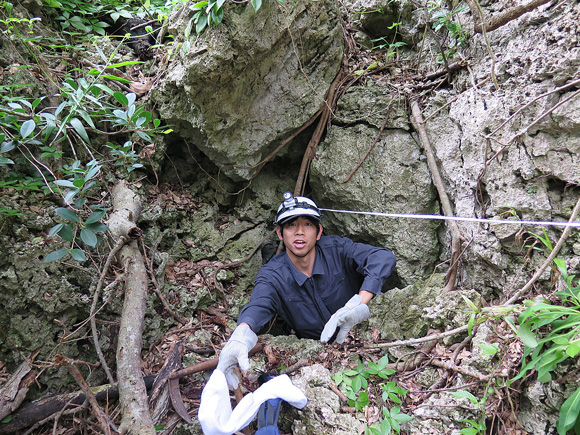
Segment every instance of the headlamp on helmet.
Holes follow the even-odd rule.
[[[319,222],[322,215],[315,202],[308,198],[300,196],[294,197],[291,192],[288,191],[283,194],[283,201],[277,211],[276,218],[274,224],[278,225],[282,225],[290,220],[300,216],[309,216]]]

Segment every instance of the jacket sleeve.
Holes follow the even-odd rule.
[[[249,303],[244,306],[238,317],[238,324],[243,323],[247,323],[256,334],[266,325],[279,310],[281,303],[279,295],[274,287],[258,273]]]
[[[396,260],[394,255],[389,249],[377,247],[366,244],[354,242],[349,239],[345,239],[345,253],[349,261],[359,274],[365,277],[360,289],[368,291],[379,295],[386,280],[390,275],[396,266]]]

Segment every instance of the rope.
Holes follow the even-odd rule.
[[[521,220],[491,219],[468,217],[449,216],[425,214],[411,214],[395,213],[377,212],[363,211],[343,210],[320,208],[321,211],[337,213],[357,214],[362,215],[378,216],[392,218],[422,219],[429,220],[441,220],[454,221],[473,222],[485,224],[525,225],[569,227],[580,228],[580,222],[556,221],[537,221]]]

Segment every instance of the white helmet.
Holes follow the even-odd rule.
[[[277,211],[276,218],[274,222],[275,225],[281,225],[294,218],[301,216],[308,216],[313,218],[319,223],[322,215],[315,202],[308,198],[300,196],[294,198],[291,192],[288,191],[283,194],[283,201]]]

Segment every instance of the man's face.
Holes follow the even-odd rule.
[[[303,217],[299,217],[290,223],[284,225],[283,231],[279,225],[276,229],[279,239],[283,241],[289,256],[294,256],[300,258],[306,257],[309,254],[314,252],[313,250],[317,240],[319,240],[322,234],[322,226],[319,224],[318,226],[309,220]]]

